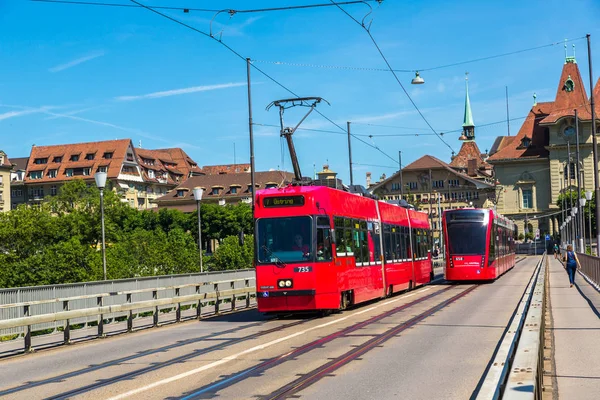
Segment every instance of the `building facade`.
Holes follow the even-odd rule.
[[[0,150],[0,212],[5,212],[11,210],[11,176],[12,164],[4,151]]]
[[[490,155],[488,162],[494,165],[496,176],[501,187],[498,203],[498,210],[517,222],[519,233],[532,232],[539,228],[541,233],[557,234],[562,220],[557,203],[560,194],[570,191],[577,193],[578,186],[583,190],[593,190],[594,184],[590,103],[575,57],[566,57],[553,101],[538,103],[534,94],[534,103],[517,135],[513,137],[506,136],[497,138]],[[592,91],[596,101],[600,100],[600,80]],[[577,174],[577,158],[576,149],[577,139],[579,139],[579,158],[580,174]],[[578,121],[574,118],[577,110]]]
[[[134,147],[130,139],[47,146],[33,146],[29,157],[13,167],[14,192],[12,194],[16,204],[34,204],[41,201],[47,196],[56,195],[61,185],[71,180],[82,179],[89,185],[95,185],[94,174],[98,172],[106,172],[110,187],[119,194],[124,202],[137,209],[153,208],[157,206],[153,200],[163,195],[191,176],[201,173],[197,164],[181,149],[176,148],[153,150],[148,150]]]
[[[168,208],[177,209],[184,212],[195,212],[197,205],[193,193],[194,187],[200,187],[204,190],[201,202],[206,203],[216,203],[220,205],[232,204],[240,202],[251,203],[252,195],[251,175],[248,171],[240,173],[219,173],[215,175],[206,175],[194,176],[179,185],[167,194],[155,200],[159,208]],[[293,177],[292,173],[280,171],[255,172],[255,185],[257,190],[264,189],[273,189],[281,187],[292,181]]]

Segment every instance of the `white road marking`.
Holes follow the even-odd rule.
[[[393,300],[388,301],[350,315],[345,316],[332,321],[297,332],[261,345],[255,346],[233,355],[226,357],[222,359],[203,366],[153,383],[109,398],[106,400],[120,400],[149,390],[187,377],[210,369],[236,359],[242,356],[271,346],[304,334],[311,331],[329,326],[346,320],[355,315],[361,314],[421,293],[431,289],[425,288],[420,291],[405,295]]]

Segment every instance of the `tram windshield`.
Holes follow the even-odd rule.
[[[262,218],[257,221],[257,236],[258,240],[257,259],[258,263],[303,262],[313,259],[312,219],[306,215],[302,217]]]
[[[486,240],[487,224],[480,222],[451,222],[447,224],[447,234],[450,254],[455,255],[483,255],[486,251]]]

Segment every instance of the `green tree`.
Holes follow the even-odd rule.
[[[229,236],[223,239],[219,246],[214,253],[209,266],[211,270],[215,270],[220,271],[224,270],[252,268],[254,251],[253,246],[253,239],[252,235],[246,235],[243,246],[240,246],[238,236]]]

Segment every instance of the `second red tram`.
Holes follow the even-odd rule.
[[[258,308],[260,312],[273,313],[345,309],[347,306],[386,296],[394,292],[407,289],[430,282],[432,275],[432,267],[430,254],[431,234],[427,214],[324,186],[289,186],[281,189],[269,189],[257,192],[255,207],[255,264]]]
[[[446,249],[446,261],[445,278],[450,281],[494,280],[515,266],[515,246],[514,237],[516,226],[513,222],[489,209],[457,209],[445,211],[443,215],[443,226]]]

